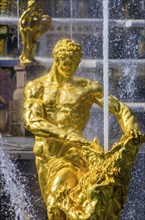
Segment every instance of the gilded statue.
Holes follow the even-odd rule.
[[[135,117],[131,110],[124,104],[115,97],[111,95],[109,97],[109,111],[115,115],[124,133],[124,135],[119,142],[114,144],[109,152],[105,152],[98,142],[96,137],[93,142],[85,139],[82,134],[90,115],[90,110],[93,103],[103,107],[103,88],[101,83],[84,78],[75,77],[74,75],[81,61],[82,53],[80,45],[73,40],[63,39],[58,42],[54,48],[53,53],[54,61],[49,73],[28,83],[25,87],[24,92],[24,117],[26,128],[32,132],[35,136],[34,153],[36,157],[36,164],[41,191],[47,208],[48,220],[115,220],[119,219],[120,214],[126,200],[128,182],[130,178],[130,170],[134,163],[134,159],[140,146],[145,140],[144,135],[140,133]]]
[[[34,57],[36,52],[38,41],[41,35],[45,33],[50,28],[52,21],[52,19],[47,15],[43,15],[43,10],[38,7],[36,7],[36,5],[35,0],[29,0],[28,3],[28,7],[21,16],[19,22],[19,28],[22,40],[22,43],[23,47],[22,52],[19,58],[20,60],[20,64],[25,65],[30,65],[35,63],[35,61]]]

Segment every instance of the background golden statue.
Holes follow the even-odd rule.
[[[28,1],[28,7],[27,9],[22,15],[19,22],[19,29],[21,34],[23,49],[21,54],[19,58],[20,60],[20,64],[25,64],[30,65],[28,64],[34,63],[34,58],[37,46],[38,40],[42,34],[46,32],[50,27],[52,21],[50,17],[47,15],[43,15],[43,13],[42,9],[38,8],[36,8],[36,4],[35,1],[31,0],[32,1]]]
[[[36,165],[41,189],[47,208],[48,220],[91,220],[95,219],[104,220],[118,220],[124,204],[127,192],[127,187],[130,176],[130,170],[133,165],[135,156],[141,143],[145,141],[144,135],[141,135],[138,131],[138,126],[134,116],[130,109],[113,96],[109,95],[109,111],[115,115],[122,129],[125,134],[119,142],[115,144],[109,152],[104,152],[101,146],[95,141],[91,142],[85,139],[82,134],[90,115],[90,110],[93,103],[103,107],[103,90],[102,85],[98,82],[83,78],[74,77],[74,74],[77,69],[80,62],[82,54],[80,45],[71,40],[63,39],[56,44],[53,52],[54,62],[49,73],[27,84],[24,91],[24,117],[27,129],[31,131],[35,136],[34,152],[36,156]]]

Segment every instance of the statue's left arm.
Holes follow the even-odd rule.
[[[42,18],[41,30],[41,34],[45,33],[47,30],[48,32],[48,30],[50,27],[52,23],[52,19],[47,15],[43,15]]]
[[[120,125],[124,133],[127,133],[131,131],[132,130],[139,130],[139,127],[134,114],[129,107],[125,105],[125,104],[121,102],[115,97],[110,95],[109,98],[109,111],[114,114],[117,118]]]
[[[132,130],[139,130],[139,129],[135,116],[129,107],[125,105],[125,104],[115,97],[111,95],[110,94],[108,98],[109,112],[115,115],[124,133],[127,133],[131,131]],[[100,91],[98,92],[96,92],[95,99],[95,101],[93,101],[101,107],[103,107],[104,103],[104,99],[103,88],[98,90]],[[101,86],[99,87],[96,83],[96,88],[101,88]],[[100,84],[98,83],[98,85],[102,85]]]

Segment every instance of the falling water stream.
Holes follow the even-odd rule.
[[[17,46],[18,44],[18,49],[20,49],[20,38],[19,27],[17,27],[17,35],[18,41]],[[17,0],[17,17],[19,20],[20,14],[19,9],[20,11],[19,6],[19,0]]]
[[[4,140],[0,134],[0,167],[1,179],[4,190],[5,195],[8,197],[9,197],[10,203],[7,212],[11,213],[10,214],[14,213],[15,219],[16,220],[29,220],[33,219],[33,216],[32,216],[34,212],[32,209],[30,201],[30,197],[27,194],[25,184],[23,183],[25,178],[20,172],[17,168],[15,164],[10,158],[9,154],[5,153],[3,148],[4,144]]]
[[[109,35],[108,30],[109,32],[108,28],[109,24],[108,26],[109,9],[109,1],[107,0],[103,0],[103,67],[104,85],[104,150],[107,151],[108,149],[108,136],[109,131],[108,120],[108,44],[109,40],[108,37]]]
[[[70,25],[70,38],[72,39],[73,32],[72,28],[73,24],[73,4],[72,0],[70,0],[70,20],[71,18]]]

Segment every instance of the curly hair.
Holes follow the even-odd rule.
[[[81,46],[79,44],[72,40],[67,39],[63,39],[59,41],[55,46],[53,50],[53,56],[56,61],[58,60],[62,60],[66,58],[66,56],[69,57],[76,57],[76,59],[81,59],[82,55],[82,53]]]

